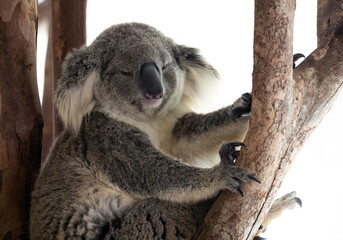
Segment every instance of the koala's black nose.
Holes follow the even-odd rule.
[[[163,89],[161,81],[161,77],[158,68],[154,62],[148,62],[150,63],[143,64],[141,67],[140,72],[140,76],[142,83],[144,91],[144,96],[148,99],[158,99],[162,98],[163,94]]]

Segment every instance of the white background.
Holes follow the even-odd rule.
[[[147,23],[159,29],[166,35],[174,39],[177,43],[199,48],[204,56],[219,72],[223,81],[222,91],[215,96],[220,104],[229,104],[243,93],[251,90],[252,59],[253,45],[253,18],[254,10],[253,1],[231,1],[223,0],[219,1],[183,0],[166,1],[150,0],[141,1],[135,0],[116,1],[106,0],[88,0],[87,23],[88,44],[92,42],[98,34],[108,27],[114,24],[133,21]],[[343,94],[340,94],[333,107],[319,126],[306,142],[290,170],[279,192],[279,196],[295,190],[303,202],[303,207],[287,212],[280,218],[270,225],[267,231],[263,236],[270,240],[337,239],[343,240],[342,224],[343,208],[343,193],[342,182],[343,158],[341,152],[343,132]],[[294,38],[294,53],[300,52],[308,56],[316,47],[316,1],[299,0],[297,4]],[[42,25],[39,30],[38,45],[38,70],[41,93],[44,73],[44,66],[46,46],[46,26]]]

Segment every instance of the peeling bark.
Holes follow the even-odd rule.
[[[37,24],[37,1],[20,1],[2,0],[0,6],[0,30],[1,34],[0,43],[0,217],[0,239],[28,239],[28,219],[30,196],[34,181],[38,173],[40,162],[42,129],[43,125],[36,78],[36,46]]]
[[[77,1],[63,0],[52,0],[52,22],[53,54],[53,88],[56,89],[58,81],[61,75],[61,69],[62,63],[65,57],[71,50],[75,48],[79,48],[86,43],[86,0]],[[58,116],[56,108],[53,108],[53,135],[54,139],[62,130],[62,123]]]
[[[244,189],[247,194],[243,199],[237,194],[223,191],[219,196],[198,230],[196,239],[252,239],[270,207],[277,191],[290,166],[304,142],[319,123],[330,107],[342,88],[343,82],[343,39],[342,22],[331,35],[332,39],[326,37],[320,48],[316,50],[295,69],[292,76],[291,64],[293,19],[295,2],[289,1],[273,1],[255,0],[255,9],[254,65],[252,94],[253,98],[252,115],[248,133],[245,140],[246,147],[242,149],[237,161],[238,165],[252,170],[263,183],[260,187],[255,183],[246,184]]]

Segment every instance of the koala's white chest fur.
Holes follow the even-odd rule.
[[[172,110],[161,116],[155,116],[144,121],[145,120],[140,121],[120,115],[111,115],[111,117],[136,127],[140,130],[148,135],[153,145],[164,154],[172,156],[186,164],[203,168],[209,168],[219,163],[218,144],[214,141],[215,148],[210,146],[214,144],[207,141],[184,138],[180,140],[175,138],[172,133],[175,125],[179,118],[183,116],[183,114],[189,112],[183,107],[179,107],[176,109]],[[201,149],[198,149],[200,145]]]
[[[172,133],[174,126],[180,116],[179,114],[173,114],[172,112],[166,115],[153,117],[146,120],[138,120],[120,115],[114,114],[116,115],[110,114],[113,118],[131,125],[136,127],[143,132],[148,135],[153,145],[164,153],[169,155],[173,146]]]

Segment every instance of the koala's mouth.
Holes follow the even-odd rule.
[[[141,104],[143,109],[151,109],[159,107],[162,103],[163,99],[163,97],[162,97],[158,99],[153,98],[153,99],[142,98],[140,101]]]

